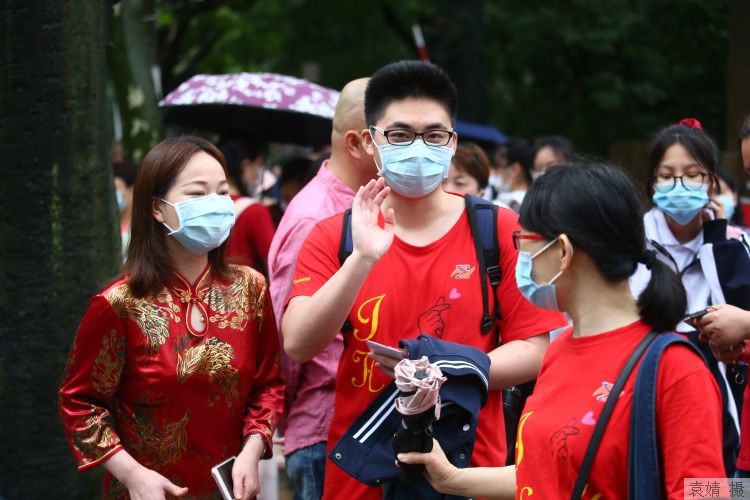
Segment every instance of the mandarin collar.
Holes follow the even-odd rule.
[[[170,289],[175,293],[182,303],[186,303],[200,301],[206,296],[213,282],[213,276],[211,272],[211,266],[209,261],[193,286],[188,280],[176,270],[173,271],[169,284]]]

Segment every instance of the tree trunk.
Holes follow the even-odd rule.
[[[99,496],[98,473],[77,474],[57,413],[57,389],[74,333],[89,299],[119,269],[119,242],[109,149],[112,140],[105,116],[105,36],[109,3],[99,0],[57,1],[4,0],[0,5],[0,169],[0,213],[3,221],[0,225],[0,407],[0,498],[93,498]]]
[[[111,19],[109,38],[107,46],[107,60],[112,86],[122,122],[122,141],[126,159],[139,162],[148,150],[158,142],[162,135],[161,124],[161,117],[158,107],[158,99],[151,71],[154,60],[155,40],[153,0],[129,0],[115,4],[114,13]]]

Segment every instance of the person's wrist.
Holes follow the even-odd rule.
[[[134,484],[138,484],[140,482],[139,477],[146,469],[144,466],[135,461],[132,465],[128,466],[121,471],[120,477],[117,477],[117,480],[123,484],[129,490]]]
[[[263,457],[267,451],[266,444],[264,436],[261,433],[255,432],[251,433],[246,437],[245,444],[243,451],[253,452],[257,454],[259,457]]]
[[[358,250],[354,249],[350,257],[353,257],[353,262],[357,264],[357,267],[368,271],[372,269],[379,259],[379,257],[364,254]]]
[[[465,494],[467,486],[462,475],[463,470],[451,464],[450,469],[445,475],[444,488],[444,493],[451,495],[457,495],[462,496]]]

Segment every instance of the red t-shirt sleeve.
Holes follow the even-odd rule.
[[[660,364],[658,376],[658,395],[656,404],[658,433],[664,464],[664,484],[669,498],[682,500],[684,496],[684,478],[725,478],[722,450],[722,413],[721,397],[718,386],[702,360],[690,349],[684,346],[673,346],[666,349]]]
[[[287,302],[297,296],[311,296],[328,281],[330,277],[337,272],[340,267],[338,257],[341,229],[343,221],[343,214],[323,220],[316,225],[305,240],[300,251],[295,272]]]
[[[530,338],[567,325],[567,319],[560,313],[538,308],[534,306],[524,298],[517,287],[515,275],[518,252],[514,247],[512,240],[512,233],[520,229],[517,217],[514,211],[499,207],[498,212],[498,243],[500,251],[500,263],[502,274],[502,278],[497,290],[497,296],[502,314],[499,324],[501,339],[502,343]]]

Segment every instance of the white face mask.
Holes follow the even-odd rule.
[[[535,181],[541,177],[546,171],[547,170],[544,170],[540,171],[532,171],[531,173],[532,181]]]
[[[492,174],[488,180],[488,184],[494,188],[498,194],[510,192],[512,188],[512,180],[507,178],[507,177],[503,172],[498,174]]]

